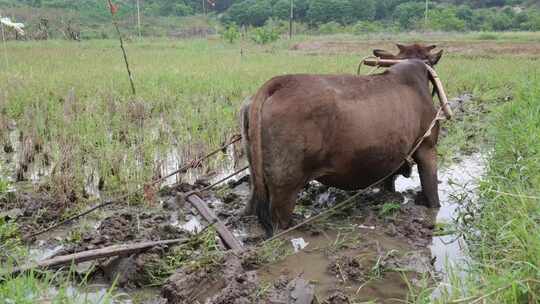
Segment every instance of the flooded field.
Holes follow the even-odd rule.
[[[348,209],[300,228],[271,243],[264,243],[264,233],[255,217],[243,217],[241,212],[249,197],[249,174],[244,172],[215,189],[200,194],[205,203],[232,232],[245,248],[243,253],[221,254],[223,246],[215,231],[210,231],[182,246],[159,246],[139,254],[90,261],[63,268],[72,278],[67,285],[51,288],[44,297],[56,298],[60,293],[82,299],[81,303],[211,303],[228,303],[234,299],[250,303],[288,303],[291,296],[316,299],[321,303],[354,303],[365,301],[388,303],[407,299],[411,290],[437,286],[432,296],[436,298],[445,291],[448,267],[467,267],[467,251],[459,233],[462,211],[475,202],[477,182],[484,172],[484,154],[475,153],[454,156],[454,163],[439,170],[441,209],[433,210],[423,206],[419,177],[415,169],[411,178],[398,177],[395,193],[374,189],[363,195]],[[186,194],[206,187],[244,165],[239,143],[219,152],[219,165],[194,169],[171,176],[161,183],[151,205],[117,203],[98,210],[74,222],[30,239],[27,260],[36,262],[58,256],[102,248],[118,244],[193,237],[208,224],[186,199]],[[59,218],[66,209],[52,197],[36,189],[41,179],[48,177],[54,165],[38,160],[44,155],[39,153],[24,163],[24,143],[14,128],[6,145],[10,147],[4,157],[3,174],[17,180],[22,175],[27,182],[20,182],[0,204],[2,215],[17,222],[24,236],[40,230]],[[299,196],[293,220],[299,222],[316,215],[355,194],[327,187],[312,181]],[[161,177],[183,165],[182,153],[172,148],[168,153],[155,155]],[[84,171],[86,182],[85,191],[91,201],[107,197],[100,189],[100,178],[96,171],[89,167]],[[471,95],[464,95],[451,101],[453,109],[463,110],[471,99]]]
[[[300,278],[312,286],[315,297],[328,303],[347,303],[343,299],[354,301],[375,300],[379,303],[390,303],[396,299],[406,299],[410,288],[439,284],[444,289],[446,263],[466,266],[467,252],[459,235],[452,233],[459,224],[459,210],[474,201],[476,182],[484,171],[484,156],[480,154],[462,155],[460,161],[440,171],[441,210],[434,210],[418,205],[420,185],[417,173],[409,179],[400,177],[396,182],[396,193],[387,193],[378,189],[362,196],[354,206],[337,214],[290,233],[272,246],[266,260],[258,257],[264,234],[255,218],[241,218],[240,212],[249,195],[249,175],[239,177],[214,192],[205,192],[203,197],[207,203],[249,250],[238,258],[240,262],[232,261],[234,275],[249,273],[256,287],[243,295],[246,299],[279,303],[279,299],[288,296],[290,285]],[[205,184],[202,179],[193,186],[187,183],[175,184],[162,190],[155,206],[148,208],[134,206],[108,207],[73,224],[40,236],[31,242],[29,258],[35,260],[127,242],[180,238],[200,231],[207,223],[182,199],[182,194]],[[223,269],[213,265],[204,276],[217,277],[209,282],[201,281],[195,286],[178,284],[174,279],[174,268],[167,269],[167,260],[175,257],[171,253],[175,249],[164,247],[133,256],[87,262],[74,266],[74,274],[88,277],[90,285],[81,289],[73,286],[65,292],[86,295],[91,303],[113,298],[116,303],[130,303],[143,297],[147,300],[176,295],[170,299],[190,299],[191,294],[177,295],[187,290],[208,290],[203,294],[194,296],[202,302],[221,293],[228,283],[218,282]],[[301,195],[294,215],[297,222],[317,214],[349,197],[352,193],[326,187],[312,182]],[[2,210],[11,216],[23,218],[33,205],[21,202],[20,209]],[[113,283],[120,288],[110,295],[107,290]],[[164,287],[147,287],[164,282]],[[195,257],[184,256],[185,262]],[[177,263],[178,267],[190,263]]]

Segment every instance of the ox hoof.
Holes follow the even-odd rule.
[[[255,215],[255,211],[254,208],[249,207],[251,206],[246,206],[240,213],[240,215],[244,217],[247,216],[253,216]]]
[[[437,199],[433,199],[431,200],[426,197],[423,193],[418,193],[418,194],[414,200],[415,205],[419,205],[434,209],[440,208],[441,206],[439,201],[437,197]]]

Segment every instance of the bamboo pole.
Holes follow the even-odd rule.
[[[133,95],[136,95],[136,89],[134,84],[133,77],[129,64],[126,51],[124,45],[122,36],[119,27],[115,18],[116,8],[117,7],[113,5],[112,0],[108,0],[111,15],[112,23],[117,32],[121,50],[122,50],[123,57],[125,64],[130,83]]]
[[[59,256],[44,260],[34,263],[30,263],[14,269],[9,273],[12,275],[16,275],[20,273],[28,271],[32,269],[48,269],[70,264],[77,264],[98,259],[116,256],[123,256],[141,252],[157,246],[184,243],[190,239],[182,238],[184,239],[176,239],[168,240],[117,245],[110,246],[98,249],[90,250],[72,254]]]
[[[290,0],[290,10],[289,27],[289,38],[291,41],[293,33],[293,28],[294,10],[294,0]]]
[[[186,199],[191,205],[197,209],[197,210],[206,221],[211,222],[215,222],[215,228],[223,242],[228,249],[235,250],[237,251],[242,250],[242,245],[236,238],[217,217],[212,210],[210,210],[206,204],[198,195],[194,194],[189,194]]]
[[[140,0],[138,0],[136,1],[137,11],[137,18],[138,34],[140,40],[142,38],[141,27],[141,23],[140,6]]]

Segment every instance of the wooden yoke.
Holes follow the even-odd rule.
[[[448,104],[448,99],[446,94],[442,83],[435,70],[425,61],[424,62],[430,75],[430,80],[434,87],[436,91],[440,101],[440,105],[447,119],[451,119],[453,115],[452,111]],[[362,60],[359,67],[358,71],[360,71],[360,66],[363,64],[374,67],[390,67],[406,60],[392,59],[383,59],[376,57],[369,57]]]

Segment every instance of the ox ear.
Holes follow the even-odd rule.
[[[442,50],[437,53],[429,55],[429,61],[432,66],[434,66],[438,63],[441,58],[443,54],[443,50]]]
[[[375,49],[373,52],[373,54],[377,57],[381,59],[395,59],[395,55],[387,51],[378,49]]]
[[[426,50],[429,51],[430,51],[436,48],[438,46],[436,45],[428,45],[430,46],[426,46]]]
[[[396,45],[400,52],[402,52],[406,50],[406,46],[402,44],[397,43]]]

